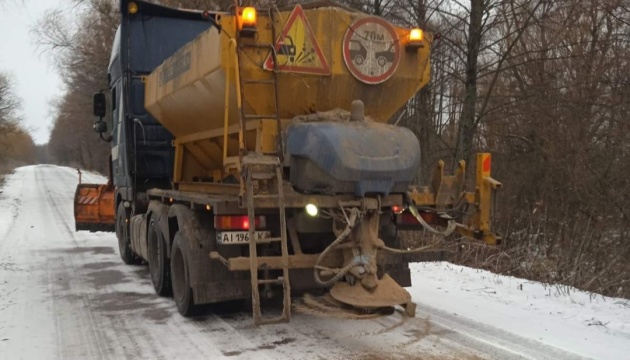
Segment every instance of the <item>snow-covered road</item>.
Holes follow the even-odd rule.
[[[0,359],[276,359],[578,359],[584,357],[607,359],[630,359],[630,305],[618,299],[590,299],[586,294],[555,295],[538,284],[445,264],[413,264],[414,287],[409,289],[418,305],[417,318],[409,319],[396,314],[372,320],[351,321],[294,314],[290,324],[255,327],[247,312],[227,315],[208,312],[199,318],[185,319],[178,314],[172,300],[155,296],[146,266],[126,266],[120,261],[115,234],[74,232],[72,202],[77,176],[74,169],[42,165],[20,168],[8,178],[0,195]],[[84,173],[84,182],[103,182],[99,176]]]

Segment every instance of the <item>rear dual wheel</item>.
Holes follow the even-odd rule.
[[[214,312],[222,314],[234,313],[243,309],[245,304],[245,300],[236,300],[210,304],[202,305],[194,305],[193,293],[191,285],[189,253],[187,251],[187,240],[181,232],[177,232],[175,236],[170,259],[170,271],[173,296],[177,307],[180,314],[187,317],[203,314],[211,308]]]
[[[173,296],[179,312],[182,316],[189,317],[195,314],[196,310],[193,297],[192,289],[190,285],[189,260],[186,249],[187,244],[185,239],[181,232],[177,232],[175,236],[171,256],[170,269],[172,277],[172,284]]]
[[[171,281],[170,264],[169,264],[166,252],[166,244],[164,236],[157,223],[152,219],[149,226],[148,233],[148,253],[149,267],[151,278],[156,294],[162,296],[166,296],[170,295],[172,291],[171,286]]]

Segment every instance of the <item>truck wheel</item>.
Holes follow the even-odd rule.
[[[149,226],[148,233],[148,253],[149,267],[152,283],[156,293],[161,296],[167,296],[171,294],[171,286],[170,267],[166,253],[165,239],[157,223],[152,219]]]
[[[171,263],[172,286],[174,299],[180,314],[186,317],[192,316],[195,311],[194,301],[191,287],[190,286],[190,279],[188,265],[188,261],[185,249],[186,245],[185,237],[178,231],[175,236],[174,242],[171,254]]]
[[[121,202],[118,207],[116,215],[116,233],[118,240],[120,254],[121,258],[125,264],[130,265],[139,263],[137,258],[133,252],[130,245],[129,228],[129,215],[122,202]]]

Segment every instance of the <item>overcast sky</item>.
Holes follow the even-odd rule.
[[[50,102],[63,91],[63,85],[54,67],[50,55],[37,48],[31,30],[47,10],[69,6],[62,0],[0,0],[0,71],[7,73],[11,76],[16,87],[17,95],[23,100],[22,113],[23,123],[30,131],[36,143],[41,144],[47,143],[52,122]]]

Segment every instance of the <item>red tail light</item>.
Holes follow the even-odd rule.
[[[214,217],[214,225],[217,230],[249,230],[250,224],[248,215],[219,215]],[[255,229],[262,229],[266,227],[266,220],[264,216],[256,216],[255,219]]]
[[[392,212],[396,214],[399,214],[403,212],[404,210],[405,209],[401,206],[395,205],[391,207]]]

